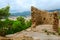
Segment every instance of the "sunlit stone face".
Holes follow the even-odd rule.
[[[58,15],[58,12],[49,12],[40,10],[32,6],[31,8],[31,12],[32,22],[32,26],[34,23],[35,26],[34,27],[38,26],[36,25],[46,24],[54,25],[53,26],[54,29],[57,28],[58,24],[59,24],[57,18],[58,20],[58,16],[55,15]],[[55,19],[54,20],[54,18],[55,18]],[[57,24],[56,25],[56,23],[57,23]]]

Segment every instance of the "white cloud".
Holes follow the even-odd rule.
[[[30,10],[30,7],[33,6],[37,7],[37,8],[50,10],[51,9],[56,9],[60,8],[60,0],[0,0],[0,7],[1,7],[5,6],[9,3],[11,7],[11,10],[17,10],[21,11]]]

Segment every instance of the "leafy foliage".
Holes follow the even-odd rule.
[[[31,20],[27,21],[24,19],[25,18],[21,16],[16,19],[18,20],[13,21],[15,20],[12,20],[8,19],[9,14],[10,16],[9,9],[10,7],[8,5],[7,7],[0,9],[0,19],[5,18],[5,20],[4,21],[0,20],[0,35],[3,36],[4,36],[8,34],[12,34],[26,29],[30,27],[31,25]],[[7,18],[6,19],[6,17],[7,17]]]
[[[8,6],[4,7],[6,8],[1,8],[0,11],[0,19],[7,17],[10,15],[9,11],[10,7]]]
[[[15,21],[8,19],[8,18],[3,21],[1,21],[0,26],[1,26],[0,29],[1,31],[0,32],[4,32],[6,34],[4,35],[11,34],[12,34],[26,29],[30,27],[31,25],[31,20],[27,21],[23,18],[25,17],[20,17]],[[18,21],[18,19],[19,19],[19,20]]]
[[[24,17],[21,16],[17,18],[18,21],[25,22],[25,21]]]
[[[26,20],[26,25],[27,27],[31,27],[32,24],[31,19],[27,21]]]
[[[60,19],[60,16],[57,17]]]

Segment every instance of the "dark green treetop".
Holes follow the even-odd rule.
[[[0,19],[7,17],[11,14],[9,12],[10,6],[6,6],[6,7],[0,9]]]

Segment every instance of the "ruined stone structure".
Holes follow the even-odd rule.
[[[44,24],[48,24],[53,25],[53,29],[56,31],[58,27],[59,22],[58,21],[58,12],[49,12],[40,10],[32,6],[31,8],[31,12],[32,24],[33,29],[34,28],[38,25]]]
[[[53,19],[54,19],[53,23],[53,27],[54,31],[58,32],[58,27],[59,23],[58,14],[55,12],[53,15]]]

